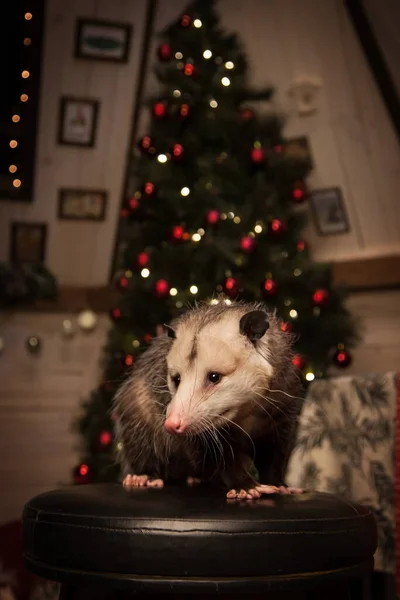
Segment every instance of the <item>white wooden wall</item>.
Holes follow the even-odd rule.
[[[113,247],[144,25],[146,2],[127,0],[48,0],[35,200],[30,206],[0,203],[0,261],[8,256],[9,226],[11,220],[43,220],[49,223],[48,264],[62,284],[99,286],[106,283]],[[307,235],[317,260],[338,260],[382,255],[400,252],[400,212],[398,208],[398,191],[400,187],[400,161],[399,144],[347,14],[342,0],[264,0],[219,0],[219,7],[225,28],[240,33],[251,67],[251,83],[259,87],[271,82],[277,89],[275,105],[288,116],[287,136],[309,135],[316,167],[310,179],[311,187],[341,186],[351,224],[351,233],[335,237],[317,237],[311,223]],[[73,58],[74,23],[78,15],[98,17],[131,22],[135,28],[129,62],[125,65],[78,61]],[[98,98],[101,102],[98,140],[94,149],[67,148],[55,144],[59,98],[63,93]],[[110,195],[107,220],[103,223],[79,223],[58,221],[56,217],[57,190],[62,186],[91,186],[108,188]],[[298,116],[287,92],[293,80],[300,76],[318,76],[322,80],[317,113],[305,119]],[[156,31],[179,15],[186,4],[186,0],[161,0],[156,21]],[[158,40],[154,40],[150,54],[151,65]],[[154,87],[154,79],[149,75],[147,91]],[[141,125],[144,132],[146,115]]]
[[[108,316],[100,315],[97,329],[90,334],[78,333],[74,339],[63,339],[61,332],[62,320],[69,315],[17,313],[8,315],[0,315],[0,334],[5,338],[5,347],[0,359],[0,523],[19,517],[25,501],[36,494],[71,482],[71,471],[77,462],[78,456],[75,449],[79,439],[71,431],[71,424],[78,412],[80,400],[99,382],[98,358],[109,324]],[[355,295],[350,300],[349,305],[365,322],[364,343],[355,351],[353,365],[345,372],[361,374],[371,372],[381,373],[400,370],[400,346],[398,336],[400,328],[400,292],[379,293]],[[24,348],[27,335],[37,334],[43,342],[41,355],[29,355]]]

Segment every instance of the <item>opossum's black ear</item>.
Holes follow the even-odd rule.
[[[240,334],[247,336],[250,341],[255,342],[261,338],[265,334],[269,327],[269,322],[267,316],[264,312],[260,310],[256,310],[248,313],[243,316],[240,321]]]
[[[176,339],[176,333],[174,329],[168,325],[164,325],[166,329],[167,333],[167,335],[169,338]]]

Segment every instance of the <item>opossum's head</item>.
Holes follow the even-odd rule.
[[[207,310],[193,310],[172,329],[168,333],[174,340],[167,357],[168,375],[168,383],[172,398],[166,412],[165,427],[169,433],[176,434],[199,433],[211,425],[221,427],[232,422],[236,423],[248,414],[261,400],[273,376],[274,372],[270,341],[274,336],[267,313],[262,310],[251,310],[247,312],[241,307],[211,307]]]

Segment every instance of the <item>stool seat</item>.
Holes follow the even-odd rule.
[[[224,492],[201,486],[191,487],[167,486],[163,489],[145,488],[126,489],[121,484],[97,484],[67,487],[37,496],[26,504],[23,515],[23,536],[25,565],[28,569],[48,579],[75,584],[84,579],[89,582],[112,580],[120,587],[153,591],[179,584],[196,590],[202,587],[236,587],[246,583],[246,590],[262,590],[289,580],[324,579],[368,572],[371,568],[377,541],[375,520],[369,509],[324,493],[305,493],[301,495],[267,496],[255,501],[225,499]]]

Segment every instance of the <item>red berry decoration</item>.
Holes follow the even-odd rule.
[[[116,308],[111,309],[109,314],[110,314],[111,319],[115,322],[118,322],[122,317],[122,312],[120,308],[116,307]]]
[[[154,116],[158,118],[162,118],[166,116],[167,112],[167,105],[165,102],[159,101],[153,107],[153,112]]]
[[[165,279],[161,279],[156,282],[155,287],[155,292],[158,297],[162,298],[166,297],[169,293],[169,285],[168,283]]]
[[[146,182],[143,187],[143,195],[150,197],[154,195],[155,193],[155,185],[151,182]]]
[[[323,306],[327,303],[329,298],[329,294],[328,290],[324,289],[317,289],[313,294],[313,302],[315,306]]]
[[[181,17],[180,21],[180,25],[185,28],[191,25],[192,20],[190,16],[186,14],[185,14]]]
[[[183,239],[183,236],[185,232],[183,227],[179,225],[178,225],[174,227],[172,231],[172,236],[174,240],[179,241]]]
[[[75,467],[73,471],[73,478],[75,483],[78,484],[85,484],[89,483],[91,474],[90,475],[90,470],[88,465],[86,464],[80,464]]]
[[[131,197],[128,202],[129,206],[129,208],[133,211],[134,211],[139,208],[139,202],[136,197]]]
[[[149,343],[150,343],[152,339],[152,335],[150,333],[146,333],[143,337],[143,341],[148,344]]]
[[[281,144],[278,144],[273,147],[273,152],[276,154],[280,154],[284,152],[285,150],[285,146]]]
[[[127,218],[129,215],[129,210],[126,208],[122,208],[120,212],[120,217],[123,218]]]
[[[257,144],[257,145],[250,149],[250,158],[253,164],[260,164],[264,162],[265,156],[265,152],[261,145]]]
[[[129,367],[133,365],[134,359],[133,355],[131,354],[124,354],[122,358],[122,365],[125,367]]]
[[[292,194],[292,200],[296,203],[302,203],[307,197],[307,193],[306,188],[303,181],[299,181],[297,182],[296,182],[292,189],[291,196]]]
[[[269,223],[268,230],[270,236],[275,237],[279,237],[284,233],[286,228],[284,223],[279,219],[275,218]]]
[[[148,264],[149,260],[149,256],[146,252],[142,252],[138,254],[137,262],[139,267],[144,267]]]
[[[291,323],[287,322],[282,322],[280,326],[281,331],[285,333],[289,333],[292,331],[293,327],[293,326]]]
[[[172,56],[172,52],[171,47],[168,43],[162,43],[158,48],[157,52],[159,60],[166,62],[170,60]]]
[[[184,154],[184,148],[180,143],[176,143],[171,147],[171,152],[173,160],[178,161],[183,158]]]
[[[251,109],[247,108],[245,109],[243,109],[240,113],[240,118],[244,121],[248,121],[253,118],[255,117],[254,113]]]
[[[99,436],[99,440],[100,446],[105,447],[109,447],[112,442],[112,433],[109,431],[105,430],[101,432]]]
[[[299,355],[301,354],[295,354],[292,359],[292,363],[297,369],[302,370],[304,369],[306,365],[306,361],[303,356]]]
[[[307,246],[306,242],[303,240],[298,240],[296,246],[298,252],[303,252],[306,250]]]
[[[128,287],[129,283],[129,280],[125,275],[118,280],[118,289],[122,291],[123,291]]]
[[[153,142],[151,137],[147,135],[144,135],[139,141],[138,145],[140,150],[144,153],[149,153],[150,148],[153,146]]]
[[[190,108],[188,104],[182,104],[179,109],[179,116],[184,119],[189,116]]]
[[[249,253],[251,252],[255,249],[256,243],[254,238],[250,236],[243,236],[240,243],[241,249],[245,252]]]
[[[240,285],[238,280],[237,279],[232,277],[228,277],[225,281],[223,285],[224,292],[230,297],[234,297],[238,295]]]
[[[183,70],[185,75],[187,76],[191,76],[194,74],[195,68],[193,64],[191,63],[186,63]]]
[[[218,223],[220,218],[220,212],[214,209],[209,211],[207,216],[207,220],[210,225],[214,225]]]
[[[335,353],[333,357],[333,361],[336,367],[345,368],[349,366],[351,364],[352,360],[350,353],[343,348],[339,348]]]
[[[263,291],[264,295],[269,297],[273,296],[277,293],[278,289],[278,285],[276,281],[271,278],[267,278],[263,284]]]

